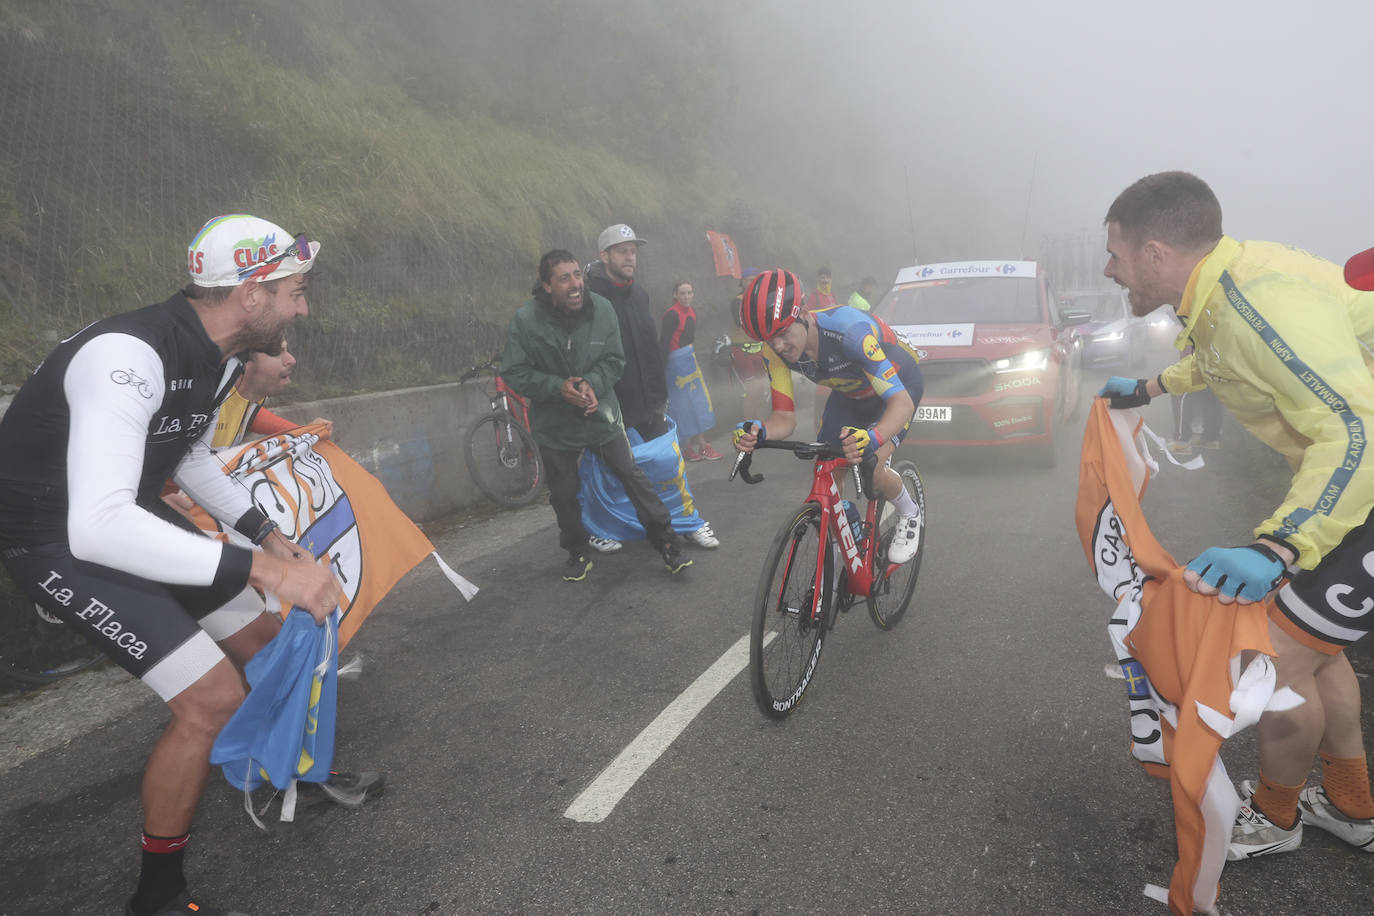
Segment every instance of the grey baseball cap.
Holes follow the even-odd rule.
[[[638,245],[645,245],[645,240],[636,236],[635,232],[627,225],[622,223],[609,226],[601,232],[598,238],[597,248],[598,252],[606,250],[615,245],[626,242],[634,242]]]

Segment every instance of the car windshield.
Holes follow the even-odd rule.
[[[1034,277],[1016,278],[973,277],[905,284],[893,288],[884,298],[877,311],[891,325],[906,325],[956,323],[1038,323],[1044,320],[1039,306],[1037,281]]]

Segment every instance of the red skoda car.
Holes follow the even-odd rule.
[[[969,261],[919,265],[903,269],[875,311],[918,352],[925,390],[907,441],[956,446],[993,446],[1019,449],[1042,465],[1054,462],[1056,434],[1077,416],[1082,401],[1081,368],[1083,344],[1076,327],[1091,318],[1086,312],[1061,312],[1049,283],[1033,261]]]

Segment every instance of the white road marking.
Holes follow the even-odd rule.
[[[579,822],[598,823],[604,820],[634,784],[697,715],[748,663],[749,634],[745,634],[656,717],[593,781],[572,803],[564,813],[565,817]]]

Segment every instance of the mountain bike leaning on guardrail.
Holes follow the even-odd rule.
[[[871,457],[861,466],[848,466],[839,443],[763,440],[755,448],[789,450],[801,459],[815,461],[812,486],[807,499],[790,514],[770,547],[753,600],[749,663],[753,695],[760,710],[770,718],[783,719],[795,709],[813,678],[826,637],[840,612],[847,612],[858,597],[865,600],[873,623],[882,630],[892,629],[906,613],[917,582],[926,539],[925,494],[919,471],[914,463],[905,459],[891,464],[919,508],[921,521],[917,553],[904,565],[888,563],[886,556],[898,516],[889,503],[874,491],[872,478],[876,463]],[[836,471],[847,466],[852,470],[856,493],[862,492],[868,501],[860,532],[854,533],[833,478]],[[750,474],[751,454],[739,453],[729,479],[737,473],[749,484],[761,482],[764,476]]]
[[[500,357],[494,357],[486,365],[472,368],[460,378],[460,382],[480,375],[494,379],[493,387],[482,386],[491,403],[491,413],[478,418],[470,427],[466,437],[465,457],[471,477],[482,492],[501,505],[514,508],[528,504],[536,497],[543,483],[543,467],[538,448],[530,432],[527,401],[507,387],[500,375]]]
[[[104,655],[90,642],[65,623],[38,606],[15,584],[4,567],[0,565],[0,680],[21,688],[42,686],[89,668],[104,659]]]

